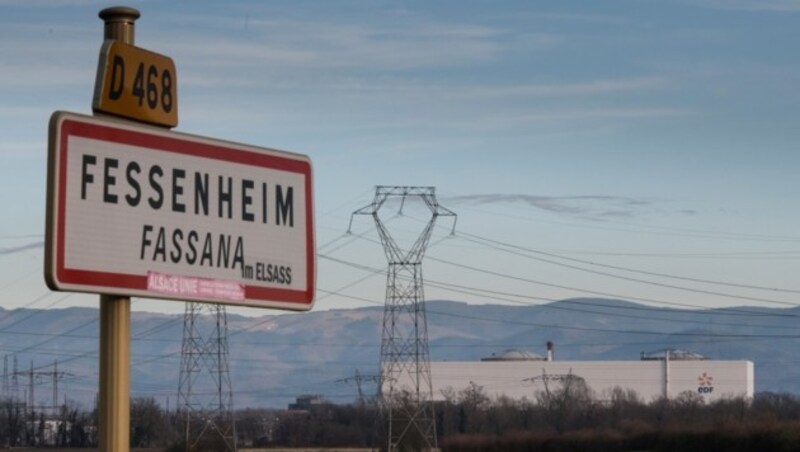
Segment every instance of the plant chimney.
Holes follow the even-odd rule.
[[[547,361],[553,361],[554,357],[554,343],[551,341],[547,341],[546,345],[547,347]]]

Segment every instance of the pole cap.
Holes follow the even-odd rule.
[[[97,14],[106,24],[115,23],[132,23],[141,16],[140,11],[134,8],[125,6],[117,6],[103,9]]]

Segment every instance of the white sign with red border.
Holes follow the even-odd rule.
[[[294,310],[311,310],[315,293],[316,261],[312,193],[312,167],[308,156],[184,134],[107,118],[94,117],[55,111],[50,120],[45,278],[50,289],[219,303]]]

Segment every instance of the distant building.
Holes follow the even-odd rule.
[[[716,361],[692,352],[669,349],[642,355],[639,361],[554,361],[553,345],[549,342],[547,358],[525,351],[511,350],[476,361],[452,362],[432,361],[431,366],[434,400],[443,400],[447,390],[459,391],[473,385],[481,386],[489,397],[505,396],[515,399],[536,400],[536,394],[548,390],[552,391],[571,378],[584,380],[596,400],[606,400],[615,388],[634,391],[646,402],[665,397],[673,398],[687,391],[698,395],[708,402],[733,397],[752,398],[754,393],[754,369],[752,361]]]
[[[327,399],[326,401],[322,395],[303,395],[296,398],[296,402],[288,404],[288,411],[310,411],[312,408],[328,404]]]
[[[46,420],[42,419],[43,420],[30,421],[26,422],[26,430],[33,432],[36,437],[36,446],[53,446],[57,445],[59,430],[63,429],[63,433],[65,437],[68,437],[72,429],[72,423],[63,421],[50,419]]]

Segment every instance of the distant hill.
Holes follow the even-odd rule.
[[[776,309],[746,307],[698,311],[650,307],[630,302],[606,299],[576,299],[535,306],[473,305],[451,301],[428,301],[427,308],[432,360],[475,360],[513,347],[544,355],[547,340],[555,342],[555,357],[560,360],[638,360],[641,353],[666,348],[679,348],[698,352],[712,359],[743,359],[755,362],[756,391],[784,391],[800,393],[800,351],[797,321],[800,316],[800,308]],[[300,394],[321,394],[334,402],[350,402],[358,395],[355,384],[336,382],[356,373],[373,374],[377,372],[383,307],[362,308],[248,317],[229,315],[230,372],[234,388],[236,406],[284,406]],[[2,390],[9,395],[16,387],[20,399],[28,394],[32,362],[34,390],[37,405],[52,405],[54,361],[58,360],[59,404],[67,397],[89,408],[94,401],[97,385],[98,311],[91,308],[0,310],[0,346],[6,355]],[[163,406],[175,407],[179,373],[183,316],[135,312],[132,321],[132,396],[154,396]],[[362,387],[366,393],[375,393],[373,384]],[[17,360],[16,386],[13,377],[15,355]]]

